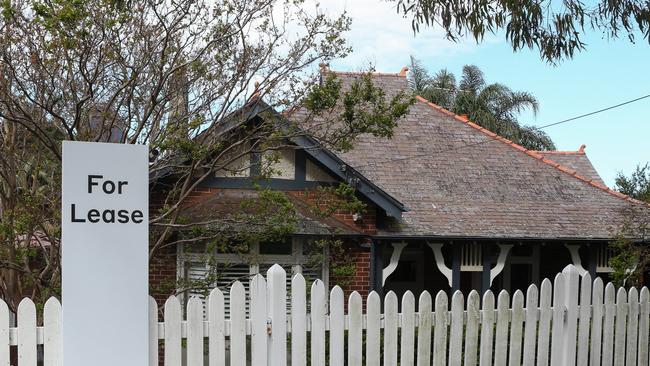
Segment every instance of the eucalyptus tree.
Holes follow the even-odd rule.
[[[390,0],[397,4],[396,9],[403,16],[411,18],[413,31],[419,32],[426,27],[439,26],[443,28],[448,39],[455,41],[468,37],[474,38],[477,42],[481,42],[487,34],[495,34],[504,37],[515,52],[525,48],[539,50],[541,59],[555,64],[564,59],[573,57],[575,53],[584,50],[588,46],[584,40],[587,33],[598,32],[608,39],[628,38],[630,42],[635,42],[637,38],[642,38],[645,43],[650,42],[650,2],[643,0],[603,0],[588,2],[577,0],[554,1],[550,0],[531,1],[527,0],[509,1],[505,0],[487,1],[404,0]]]
[[[219,169],[234,174],[249,167],[233,164],[246,155],[281,149],[291,137],[307,133],[333,148],[350,148],[357,134],[368,133],[387,136],[412,100],[403,94],[388,99],[363,76],[356,87],[345,90],[332,74],[319,83],[318,63],[345,56],[350,50],[343,36],[351,21],[345,14],[331,17],[300,0],[146,1],[112,0],[74,1],[9,0],[0,2],[0,124],[3,143],[0,154],[0,294],[14,309],[20,296],[42,297],[58,292],[59,264],[59,189],[62,140],[106,141],[149,145],[152,152],[150,177],[173,176],[155,199],[160,204],[150,213],[151,255],[172,242],[172,234],[183,228],[186,242],[214,239],[219,235],[251,236],[291,226],[292,210],[285,196],[266,192],[262,195],[268,202],[254,206],[259,210],[198,223],[183,215],[183,207],[194,189]],[[288,123],[280,114],[308,99],[309,120]],[[346,110],[330,119],[313,117],[333,108],[344,97]],[[247,234],[234,234],[244,223],[256,229]],[[252,121],[247,110],[269,117]],[[203,228],[218,227],[207,234]]]
[[[413,73],[411,77],[411,84],[415,91],[425,98],[458,114],[467,114],[472,121],[493,132],[525,147],[532,150],[555,150],[555,145],[547,134],[540,130],[533,127],[523,125],[518,122],[519,113],[529,110],[536,114],[539,107],[539,102],[531,93],[523,91],[514,91],[500,83],[487,84],[483,73],[477,66],[471,65],[464,66],[460,80],[456,82],[455,76],[446,69],[440,70],[431,77],[426,70],[415,58],[412,64]]]

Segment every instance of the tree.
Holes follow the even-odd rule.
[[[452,111],[457,114],[467,114],[472,121],[493,132],[525,147],[532,150],[554,150],[555,146],[549,136],[544,132],[529,126],[522,126],[517,120],[518,113],[528,109],[536,113],[539,107],[537,99],[529,92],[514,91],[502,84],[487,84],[482,71],[477,66],[467,65],[463,67],[462,75],[458,85],[454,75],[444,68],[431,77],[418,60],[412,59],[412,73],[410,79],[410,83],[415,92],[432,102]]]
[[[618,238],[611,244],[614,254],[609,263],[614,268],[613,279],[620,285],[630,285],[634,286],[647,284],[647,277],[650,270],[650,248],[647,244],[650,240],[650,207],[636,204],[626,208],[623,212],[623,224],[616,234]],[[650,164],[636,166],[636,170],[628,177],[620,172],[615,179],[615,188],[620,192],[640,201],[650,204]]]
[[[615,180],[615,186],[618,191],[638,200],[650,202],[650,164],[646,163],[644,166],[638,165],[635,171],[628,177],[621,173],[618,174]]]
[[[344,14],[333,18],[318,11],[310,13],[299,0],[133,2],[129,1],[27,0],[0,0],[0,121],[3,143],[0,160],[0,295],[14,310],[22,296],[28,295],[39,301],[59,291],[60,194],[61,140],[77,140],[148,144],[152,152],[150,175],[155,178],[170,177],[158,192],[160,206],[150,214],[150,254],[153,258],[160,249],[180,242],[190,243],[216,239],[270,237],[284,233],[291,223],[291,208],[285,196],[260,190],[260,200],[229,216],[201,223],[184,214],[184,207],[193,190],[218,170],[234,174],[250,168],[251,163],[235,164],[252,154],[265,157],[260,163],[260,180],[273,170],[274,152],[289,146],[288,139],[303,134],[313,135],[328,147],[349,149],[359,134],[366,133],[387,137],[412,101],[410,97],[402,94],[388,98],[364,76],[346,90],[334,75],[326,75],[320,83],[316,64],[346,55],[350,50],[341,34],[349,28],[350,20]],[[305,120],[288,122],[272,111],[286,111],[306,103],[309,113]],[[329,118],[315,118],[345,100],[344,111]],[[248,118],[252,109],[265,118]],[[244,233],[241,226],[254,227]]]
[[[524,48],[539,50],[541,59],[553,63],[573,57],[576,52],[584,50],[587,45],[583,40],[587,31],[598,31],[608,38],[627,37],[631,42],[635,42],[635,33],[639,31],[646,42],[650,42],[650,3],[642,0],[599,1],[588,4],[578,0],[567,0],[557,4],[551,0],[535,1],[478,1],[458,2],[439,0],[391,0],[397,3],[397,12],[411,18],[413,31],[418,32],[422,26],[440,26],[445,30],[447,39],[456,41],[467,36],[473,37],[477,42],[481,42],[486,33],[491,34],[505,33],[505,37],[515,52]]]

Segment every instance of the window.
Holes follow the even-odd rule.
[[[195,245],[190,248],[179,247],[179,265],[178,276],[183,279],[196,280],[203,280],[211,273],[216,273],[216,282],[212,287],[218,287],[224,294],[226,313],[229,309],[229,293],[231,285],[238,280],[242,283],[248,293],[251,277],[258,273],[265,275],[267,270],[275,263],[280,264],[287,272],[287,288],[289,292],[292,275],[300,272],[309,284],[317,279],[324,280],[327,289],[328,272],[326,260],[313,267],[308,265],[311,253],[316,250],[311,240],[303,238],[289,238],[285,241],[269,243],[259,243],[252,245],[247,255],[228,253],[217,248],[212,262],[212,269],[206,261],[205,250],[198,250]],[[201,290],[189,290],[184,295],[185,303],[191,296],[197,296],[203,300],[205,305],[206,292]],[[289,300],[287,304],[289,309]]]

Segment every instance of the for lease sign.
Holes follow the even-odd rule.
[[[139,366],[148,364],[148,153],[147,146],[99,143],[63,142],[62,208],[62,293],[63,315],[63,356],[65,366]]]

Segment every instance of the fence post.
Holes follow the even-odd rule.
[[[576,362],[577,340],[578,309],[579,286],[580,276],[576,267],[572,265],[567,265],[562,272],[565,279],[565,293],[564,300],[566,311],[564,319],[563,342],[563,346],[564,350],[563,355],[563,366],[575,366]]]
[[[4,366],[9,365],[10,361],[9,331],[10,323],[9,318],[10,314],[9,309],[6,303],[0,298],[0,365]]]
[[[286,344],[287,338],[286,332],[287,328],[286,315],[286,272],[280,265],[274,264],[267,272],[267,282],[268,316],[270,321],[269,336],[267,345],[268,355],[267,361],[269,366],[287,366]]]

